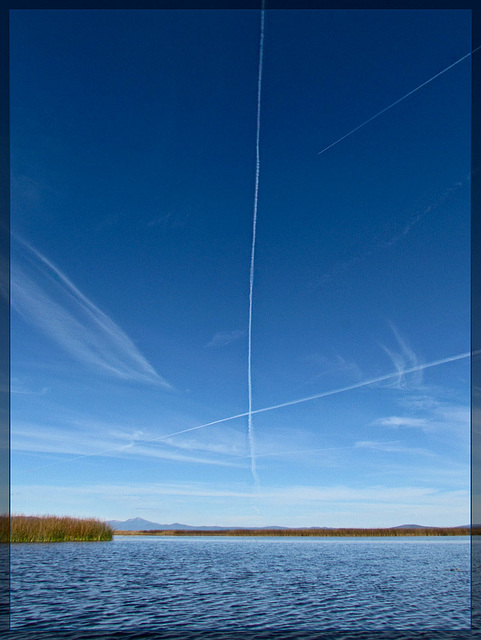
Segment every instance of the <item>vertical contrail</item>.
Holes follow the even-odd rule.
[[[264,33],[264,0],[262,1],[259,55],[258,79],[257,94],[257,117],[256,140],[256,164],[255,185],[252,242],[250,268],[249,305],[248,346],[248,434],[250,450],[251,466],[251,470],[254,481],[258,484],[259,480],[257,474],[256,467],[254,431],[252,421],[252,377],[251,372],[252,338],[252,318],[253,296],[255,253],[259,182],[260,164],[260,119],[263,55]]]

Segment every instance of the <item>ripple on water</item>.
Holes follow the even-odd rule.
[[[85,630],[115,628],[119,631],[151,626],[156,629],[225,629],[288,630],[371,629],[466,629],[470,622],[470,555],[469,538],[402,541],[398,539],[339,541],[328,539],[183,539],[141,538],[124,542],[51,545],[12,545],[12,626],[16,631],[27,625],[67,627]]]

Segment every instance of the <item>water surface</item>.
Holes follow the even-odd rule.
[[[179,630],[310,630],[467,629],[470,625],[470,537],[316,538],[256,537],[196,537],[116,536],[112,542],[16,544],[11,547],[11,625],[13,630],[24,628],[117,629],[150,628]]]

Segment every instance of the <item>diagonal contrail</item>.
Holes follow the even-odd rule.
[[[250,415],[257,414],[295,405],[365,387],[384,381],[399,377],[399,370],[347,386],[328,391],[302,398],[250,411]],[[231,421],[249,416],[249,412],[242,413],[178,431],[169,434],[146,440],[139,440],[134,444],[144,444],[156,442],[160,442],[168,438],[196,430],[203,429],[215,425]],[[404,370],[403,375],[464,359],[480,354],[481,350],[464,353],[436,360],[429,363],[421,364]],[[36,468],[42,468],[76,460],[83,458],[98,456],[102,453],[113,452],[118,450],[118,448],[113,448],[100,453],[79,455],[65,460],[56,462]]]
[[[398,377],[400,372],[398,370],[394,373],[391,373],[347,386],[295,400],[260,409],[255,410],[251,413],[260,413],[298,404],[321,398],[339,394],[348,391],[353,390]],[[428,363],[419,365],[403,370],[403,375],[433,367],[443,364],[463,359],[480,352],[477,351],[472,353],[469,352],[445,358]]]
[[[434,80],[470,56],[481,48],[481,45],[475,49],[447,67],[433,76],[429,79],[394,102],[380,111],[376,114],[337,140],[326,147],[317,154],[320,155],[357,131],[384,113]]]
[[[252,319],[253,297],[254,273],[257,217],[260,164],[260,122],[261,100],[262,73],[263,59],[264,33],[264,0],[262,1],[259,55],[258,79],[257,92],[257,118],[256,141],[256,164],[255,185],[252,242],[250,268],[249,297],[248,345],[248,434],[250,450],[251,466],[252,475],[256,484],[260,483],[259,482],[256,469],[255,446],[254,430],[252,420],[252,370],[251,366],[252,346]]]

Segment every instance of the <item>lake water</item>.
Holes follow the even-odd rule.
[[[97,630],[99,638],[102,630],[153,629],[178,631],[220,629],[227,631],[352,630],[466,629],[470,627],[471,605],[470,537],[322,538],[249,537],[118,537],[113,542],[26,544],[11,544],[11,626],[13,631],[57,629]]]

